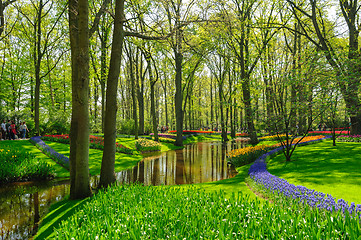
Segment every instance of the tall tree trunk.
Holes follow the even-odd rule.
[[[107,58],[108,50],[107,48],[109,35],[109,31],[103,27],[102,28],[102,32],[100,40],[101,42],[101,52],[100,61],[101,67],[100,71],[101,73],[100,77],[101,95],[101,100],[102,110],[101,114],[102,120],[102,132],[104,132],[105,112],[105,97],[107,74],[106,75],[107,67]]]
[[[224,112],[223,95],[223,82],[222,80],[218,86],[219,88],[219,96],[220,102],[219,100],[220,108],[220,116],[221,126],[222,134],[221,132],[222,138],[222,142],[224,142],[228,141],[227,134],[227,129],[225,121]]]
[[[35,128],[36,135],[38,136],[40,135],[39,122],[40,101],[40,86],[41,82],[40,75],[40,71],[42,55],[41,50],[41,34],[42,36],[41,26],[42,14],[43,4],[42,0],[40,0],[39,3],[37,15],[37,19],[36,40],[36,53],[34,61],[35,61],[35,112],[34,116]]]
[[[175,83],[176,87],[175,100],[175,107],[176,123],[176,127],[177,135],[175,145],[178,146],[183,146],[183,116],[182,103],[183,99],[182,86],[182,61],[183,57],[181,53],[177,51],[175,51],[176,72]]]
[[[211,112],[211,116],[210,121],[211,125],[211,129],[213,132],[213,123],[214,119],[212,118],[214,118],[213,111],[214,113],[213,106],[213,79],[211,75],[210,84],[210,96]]]
[[[125,19],[124,12],[124,0],[115,0],[115,15],[114,22],[113,39],[111,51],[111,56],[108,77],[107,83],[106,104],[106,108],[104,132],[104,146],[99,187],[106,187],[115,182],[115,175],[114,171],[115,165],[116,143],[116,124],[117,102],[117,95],[118,81],[120,73],[120,69],[124,36],[123,24]]]
[[[155,89],[154,89],[156,81],[154,79],[152,71],[151,63],[150,59],[146,61],[148,61],[148,66],[150,87],[151,93],[150,91],[151,103],[151,113],[153,126],[154,138],[155,141],[159,141],[157,126],[156,108],[155,103]]]
[[[144,82],[143,67],[142,54],[140,54],[137,51],[136,71],[136,76],[137,74],[136,81],[136,85],[138,99],[139,111],[139,134],[143,134],[145,133],[144,120]],[[140,83],[139,85],[139,81],[140,79]]]
[[[165,120],[167,128],[169,126],[168,113],[168,108],[167,93],[167,78],[168,77],[164,76],[164,87],[163,85],[164,92],[164,96],[165,112]]]
[[[131,46],[129,46],[129,66],[131,85],[131,91],[133,108],[133,112],[134,128],[135,139],[138,139],[138,134],[139,132],[138,127],[137,104],[136,91],[137,93],[136,85],[137,85],[135,81],[136,81],[134,74],[134,61],[133,51]]]
[[[89,41],[88,18],[88,0],[69,0],[69,23],[71,54],[72,80],[72,112],[70,138],[70,176],[71,180],[70,193],[70,199],[79,199],[87,197],[92,194],[89,179],[89,166],[88,162],[89,158],[89,110],[88,106],[89,80]]]
[[[245,119],[247,126],[251,144],[257,144],[258,140],[254,125],[254,119],[252,106],[251,101],[250,85],[249,58],[249,45],[248,47],[249,41],[250,27],[246,27],[244,22],[241,26],[241,41],[239,44],[240,49],[239,58],[241,65],[240,64],[241,70],[241,75],[243,99],[245,111]],[[248,12],[247,20],[249,20],[249,14]]]

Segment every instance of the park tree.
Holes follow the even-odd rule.
[[[323,52],[328,63],[334,69],[336,78],[338,81],[338,87],[342,94],[346,104],[347,111],[350,117],[352,134],[361,134],[361,102],[359,96],[361,70],[360,72],[361,54],[359,44],[359,32],[358,15],[360,8],[360,4],[356,1],[343,0],[338,2],[338,9],[341,11],[344,23],[347,25],[348,43],[344,48],[339,46],[337,29],[335,28],[336,24],[326,17],[328,5],[324,2],[315,0],[310,0],[306,2],[299,3],[291,0],[287,0],[291,10],[300,27],[299,34],[303,35],[321,51]],[[312,28],[309,28],[308,21],[312,21]],[[298,31],[296,28],[294,31]]]
[[[70,134],[70,178],[71,182],[70,197],[74,199],[89,197],[92,193],[89,180],[89,92],[89,39],[94,32],[99,22],[101,15],[104,11],[109,1],[105,0],[95,17],[90,29],[89,28],[89,10],[88,1],[84,0],[70,0],[68,4],[69,26],[71,54],[72,84],[72,112]]]

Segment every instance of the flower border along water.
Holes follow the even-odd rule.
[[[354,201],[349,205],[347,201],[340,199],[336,202],[336,199],[329,194],[326,194],[300,185],[296,186],[283,179],[271,174],[267,170],[266,162],[266,158],[278,152],[283,150],[283,147],[279,147],[264,154],[258,158],[250,168],[249,171],[250,178],[258,185],[263,187],[267,191],[276,196],[286,197],[288,199],[292,199],[302,204],[307,205],[311,207],[316,207],[321,210],[322,209],[333,212],[341,210],[344,214],[358,215],[361,219],[361,204],[355,205]],[[300,144],[302,145],[317,141],[326,139],[332,136],[325,136],[327,137],[317,140],[312,140]]]
[[[69,158],[57,152],[46,144],[45,143],[41,138],[41,136],[37,136],[30,138],[30,142],[33,144],[45,154],[59,164],[68,170],[69,170]]]

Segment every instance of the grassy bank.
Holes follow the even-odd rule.
[[[295,185],[301,185],[311,189],[330,194],[338,199],[342,199],[360,204],[361,202],[361,176],[361,143],[338,142],[336,147],[332,147],[332,142],[329,140],[314,144],[300,147],[293,153],[291,162],[286,162],[283,154],[278,155],[268,161],[267,166],[270,173],[280,177]]]
[[[138,154],[129,155],[129,154],[120,153],[116,153],[115,170],[117,172],[127,169],[128,169],[136,165],[136,163],[140,161],[142,158],[142,156]],[[89,149],[89,166],[90,174],[92,175],[96,175],[100,174],[101,164],[103,152],[102,150],[93,149]],[[46,141],[45,142],[45,143],[56,151],[64,155],[65,156],[69,157],[69,155],[70,145],[61,143]]]
[[[23,150],[34,155],[37,160],[45,161],[53,170],[55,174],[56,177],[67,177],[69,176],[69,172],[51,159],[45,155],[43,153],[27,140],[19,140],[13,141],[8,140],[4,141],[0,141],[0,149],[3,149],[5,145],[8,145],[15,149],[18,148]]]
[[[190,239],[244,239],[265,238],[276,239],[283,238],[342,239],[348,237],[354,239],[361,234],[358,219],[352,219],[348,216],[343,217],[339,214],[323,213],[309,209],[300,208],[296,205],[285,207],[271,205],[267,202],[261,203],[257,200],[249,201],[247,195],[239,194],[226,197],[223,192],[216,191],[208,193],[196,188],[180,189],[176,187],[159,187],[127,186],[113,186],[106,191],[100,192],[89,201],[81,205],[77,211],[57,228],[52,235],[50,239]]]

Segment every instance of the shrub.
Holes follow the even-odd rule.
[[[23,181],[44,179],[53,178],[53,169],[43,160],[38,160],[33,153],[30,153],[20,148],[15,148],[11,145],[3,145],[0,151],[0,183],[19,181]]]
[[[135,123],[133,119],[125,119],[127,120],[122,120],[117,122],[117,133],[120,134],[134,135],[135,133]]]
[[[135,143],[136,148],[138,151],[145,152],[159,151],[161,150],[161,146],[160,143],[150,140],[142,138],[139,138]]]

